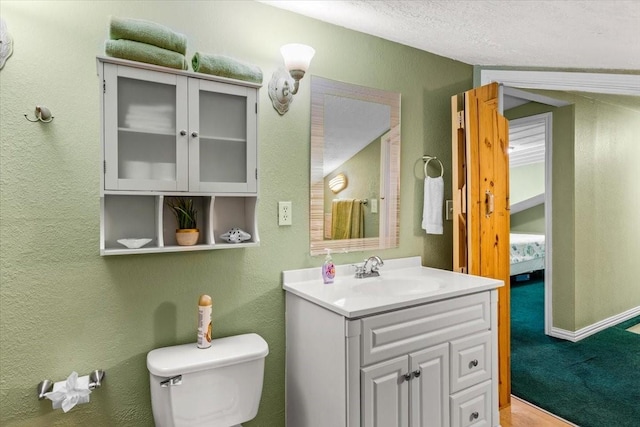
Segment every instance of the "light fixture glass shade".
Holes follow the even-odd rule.
[[[295,44],[291,44],[283,45],[280,50],[284,60],[286,71],[298,70],[306,72],[315,53],[315,50],[311,47],[306,45],[293,43]]]
[[[332,192],[335,194],[343,190],[347,185],[347,177],[342,173],[340,173],[329,181],[329,186]]]

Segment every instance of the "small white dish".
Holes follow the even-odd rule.
[[[121,239],[117,240],[117,242],[128,248],[133,249],[141,248],[142,247],[149,243],[153,239],[145,238],[129,238],[127,239]]]

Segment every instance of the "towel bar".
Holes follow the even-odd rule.
[[[423,156],[422,158],[424,162],[425,160],[424,168],[424,172],[425,178],[428,177],[427,171],[427,167],[429,163],[431,160],[435,160],[439,163],[440,167],[440,177],[442,177],[444,172],[444,167],[442,163],[437,157],[433,156]]]

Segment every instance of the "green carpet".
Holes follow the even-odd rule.
[[[511,356],[512,394],[582,427],[640,427],[640,335],[624,330],[640,322],[640,316],[634,318],[574,343],[549,337],[544,334],[544,282],[533,281],[511,286]]]

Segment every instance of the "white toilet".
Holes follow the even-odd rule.
[[[161,348],[150,351],[147,356],[147,367],[150,373],[151,400],[154,420],[157,427],[176,427],[189,426],[226,427],[237,426],[254,418],[257,414],[263,386],[264,360],[268,353],[268,345],[264,339],[257,334],[252,333],[213,340],[210,348],[200,350],[195,343]]]

